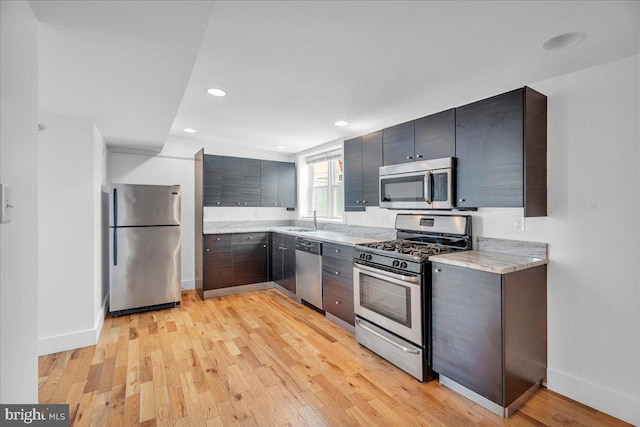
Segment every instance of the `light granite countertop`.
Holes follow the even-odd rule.
[[[498,274],[506,274],[546,264],[548,263],[548,259],[525,256],[506,253],[472,250],[474,251],[464,251],[432,256],[428,257],[430,261],[473,269]]]
[[[312,228],[289,226],[247,226],[243,227],[232,228],[228,227],[221,228],[209,227],[205,227],[204,234],[217,234],[240,233],[275,232],[291,235],[298,237],[302,237],[323,242],[327,242],[353,246],[358,244],[369,243],[384,240],[380,239],[355,236],[340,232],[324,230],[315,230]]]

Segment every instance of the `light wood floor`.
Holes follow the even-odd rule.
[[[323,426],[377,425],[394,426],[424,425],[428,426],[497,425],[530,426],[622,426],[626,424],[543,388],[518,412],[508,420],[502,419],[434,381],[422,384],[357,344],[352,334],[333,324],[317,313],[293,301],[273,289],[201,301],[193,291],[185,295],[179,308],[105,319],[98,345],[39,357],[39,403],[69,403],[72,424],[96,426],[151,425],[232,426],[310,425]]]

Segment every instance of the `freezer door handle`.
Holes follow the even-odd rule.
[[[113,229],[113,260],[114,266],[117,266],[117,250],[118,246],[117,241],[117,229],[115,226]]]
[[[114,188],[113,191],[113,226],[115,227],[118,225],[117,216],[118,211],[117,206],[117,188]]]

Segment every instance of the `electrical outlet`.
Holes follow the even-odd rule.
[[[525,231],[525,219],[524,217],[514,216],[513,218],[513,222],[514,232],[519,233],[524,233]]]
[[[0,223],[6,223],[11,222],[13,205],[12,204],[12,196],[11,187],[0,183],[0,198],[2,206],[0,208]]]

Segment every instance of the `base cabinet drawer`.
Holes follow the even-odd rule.
[[[352,257],[353,249],[349,246],[325,243],[323,246],[323,260],[322,274],[323,296],[323,307],[325,311],[337,317],[351,325],[355,325],[353,286],[353,264]]]

